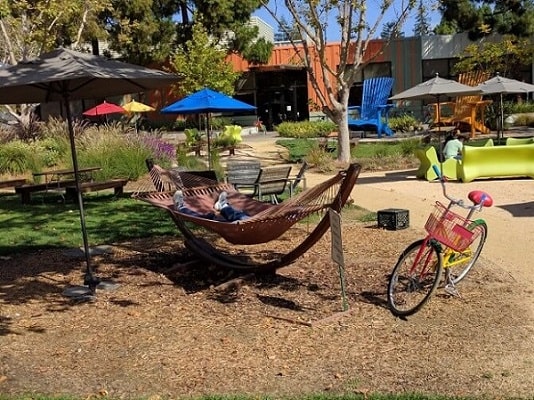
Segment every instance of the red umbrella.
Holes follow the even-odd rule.
[[[98,105],[83,112],[83,116],[99,116],[111,114],[124,113],[126,112],[124,108],[116,104],[104,101],[104,102]]]

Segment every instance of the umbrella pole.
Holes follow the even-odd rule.
[[[439,155],[438,157],[440,161],[440,172],[443,177],[443,146],[441,138],[441,120],[440,99],[440,95],[438,94],[436,98],[437,110],[437,125],[438,127]]]
[[[501,138],[502,139],[504,139],[504,112],[503,99],[503,95],[504,94],[500,93],[500,128],[501,134],[500,132]],[[499,138],[499,134],[497,138],[498,140]]]
[[[208,162],[208,169],[210,170],[212,169],[211,160],[211,153],[210,134],[210,113],[207,113],[206,116],[206,124],[207,142]]]
[[[95,277],[91,263],[89,246],[84,213],[84,209],[80,181],[78,163],[75,145],[75,137],[69,100],[66,96],[64,100],[65,104],[69,136],[71,149],[71,153],[75,177],[75,181],[77,189],[77,196],[80,219],[84,249],[84,253],[86,262],[86,271],[83,284],[88,286],[93,295],[100,280]]]

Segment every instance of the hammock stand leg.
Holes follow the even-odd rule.
[[[183,220],[170,213],[171,217],[185,238],[185,246],[199,258],[211,264],[227,268],[251,272],[273,272],[292,263],[312,247],[326,232],[330,227],[329,215],[326,213],[318,224],[310,234],[298,245],[290,251],[276,260],[272,260],[264,263],[258,262],[247,262],[242,259],[223,252],[204,240],[198,237],[188,228]],[[339,213],[349,197],[358,177],[361,167],[359,164],[352,164],[347,171],[347,175],[342,183],[336,196],[330,207]]]

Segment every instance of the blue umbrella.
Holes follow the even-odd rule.
[[[206,131],[208,129],[209,123],[209,114],[213,112],[227,112],[250,111],[256,110],[256,107],[235,99],[222,93],[206,88],[205,88],[161,109],[161,112],[167,114],[198,114],[205,113],[207,117]],[[210,143],[210,136],[207,131],[208,145],[208,157],[209,167],[211,170]]]

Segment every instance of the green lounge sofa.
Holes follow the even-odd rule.
[[[516,138],[510,137],[506,139],[506,146],[515,145],[530,144],[534,144],[534,137],[524,138]]]
[[[477,147],[465,145],[462,150],[462,161],[458,169],[458,178],[463,182],[469,182],[479,178],[512,177],[529,177],[534,178],[534,143],[532,144],[524,144],[482,147]]]

